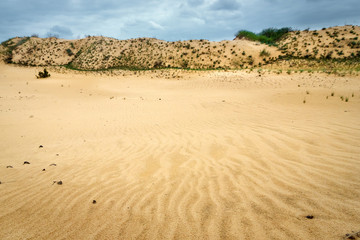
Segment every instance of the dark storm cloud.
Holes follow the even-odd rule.
[[[44,38],[49,34],[55,34],[62,38],[76,38],[88,35],[101,35],[123,39],[138,37],[155,37],[166,40],[178,40],[203,38],[213,40],[232,39],[235,33],[242,28],[257,32],[265,28],[290,26],[298,29],[327,27],[336,25],[353,24],[360,24],[359,14],[360,10],[359,0],[250,0],[180,0],[176,1],[168,0],[80,0],[0,0],[0,42],[10,37],[37,34]]]
[[[234,0],[216,0],[211,6],[210,8],[213,10],[221,10],[234,11],[239,9],[241,5],[240,4],[238,1]]]

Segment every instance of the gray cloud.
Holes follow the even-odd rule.
[[[241,4],[236,0],[216,0],[210,7],[210,9],[215,10],[220,10],[233,11],[238,10],[241,6]]]
[[[265,28],[290,26],[298,29],[327,27],[337,25],[351,24],[360,25],[358,14],[360,10],[360,5],[357,0],[254,0],[250,1],[242,0],[136,0],[129,1],[121,0],[65,0],[61,1],[55,0],[0,0],[0,42],[12,37],[30,35],[35,33],[45,38],[48,33],[58,34],[60,38],[69,38],[82,37],[86,35],[100,35],[124,39],[139,37],[155,37],[166,40],[204,39],[215,40],[232,39],[235,33],[242,28],[257,32]]]
[[[70,28],[65,27],[56,25],[54,26],[50,29],[50,30],[47,35],[54,35],[61,36],[65,38],[69,38],[73,37],[73,34]]]

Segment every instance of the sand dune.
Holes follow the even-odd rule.
[[[265,74],[259,78],[258,73],[247,73],[243,71],[189,73],[178,71],[179,78],[172,80],[154,77],[150,73],[139,76],[105,76],[97,74],[52,73],[52,77],[44,80],[34,78],[38,69],[0,65],[0,128],[2,139],[0,143],[0,239],[341,239],[348,233],[360,231],[360,163],[360,86],[358,76],[341,77],[318,74]],[[55,182],[62,180],[62,186]]]
[[[107,37],[97,36],[74,40],[67,40],[54,38],[18,37],[7,40],[0,45],[0,58],[7,62],[31,66],[53,66],[66,65],[71,68],[87,70],[104,69],[156,69],[160,68],[221,69],[240,69],[261,67],[287,69],[292,68],[305,70],[340,71],[346,70],[358,71],[359,65],[357,60],[360,56],[360,42],[358,38],[360,31],[360,26],[347,25],[311,31],[307,30],[301,31],[292,31],[285,35],[272,46],[244,39],[226,40],[218,42],[209,41],[205,39],[169,42],[152,38],[142,38],[122,40]]]

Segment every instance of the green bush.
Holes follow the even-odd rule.
[[[294,30],[291,29],[293,28],[287,27],[283,27],[285,28],[276,29],[278,28],[271,28],[265,29],[259,33],[260,36],[264,36],[270,39],[271,39],[271,41],[275,42],[279,40],[286,34]]]
[[[43,72],[39,71],[38,75],[35,76],[38,78],[47,78],[51,76],[46,69],[45,67]]]
[[[244,38],[249,40],[258,41],[258,37],[255,33],[245,30],[240,30],[236,35],[236,37],[241,38],[239,39]]]
[[[75,55],[74,54],[71,50],[72,49],[66,49],[66,51],[68,55],[69,56]]]
[[[281,39],[284,35],[294,30],[288,27],[278,29],[274,28],[270,28],[262,30],[260,33],[256,34],[252,32],[245,30],[240,30],[236,35],[236,37],[241,39],[244,38],[253,41],[257,41],[271,45],[276,44],[277,41]]]

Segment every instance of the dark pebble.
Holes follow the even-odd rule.
[[[40,145],[39,148],[43,148],[43,145]]]
[[[64,183],[62,181],[58,181],[57,183],[58,185],[62,185]]]
[[[5,168],[12,168],[14,167],[10,165]]]
[[[46,169],[42,169],[42,171],[46,171]]]
[[[92,203],[95,204],[97,203],[96,200],[93,200]]]
[[[315,217],[312,215],[307,215],[306,218],[309,219],[313,219]]]
[[[30,162],[26,161],[25,160],[23,164],[30,164]]]
[[[48,166],[57,166],[55,165],[57,164],[53,163]]]

